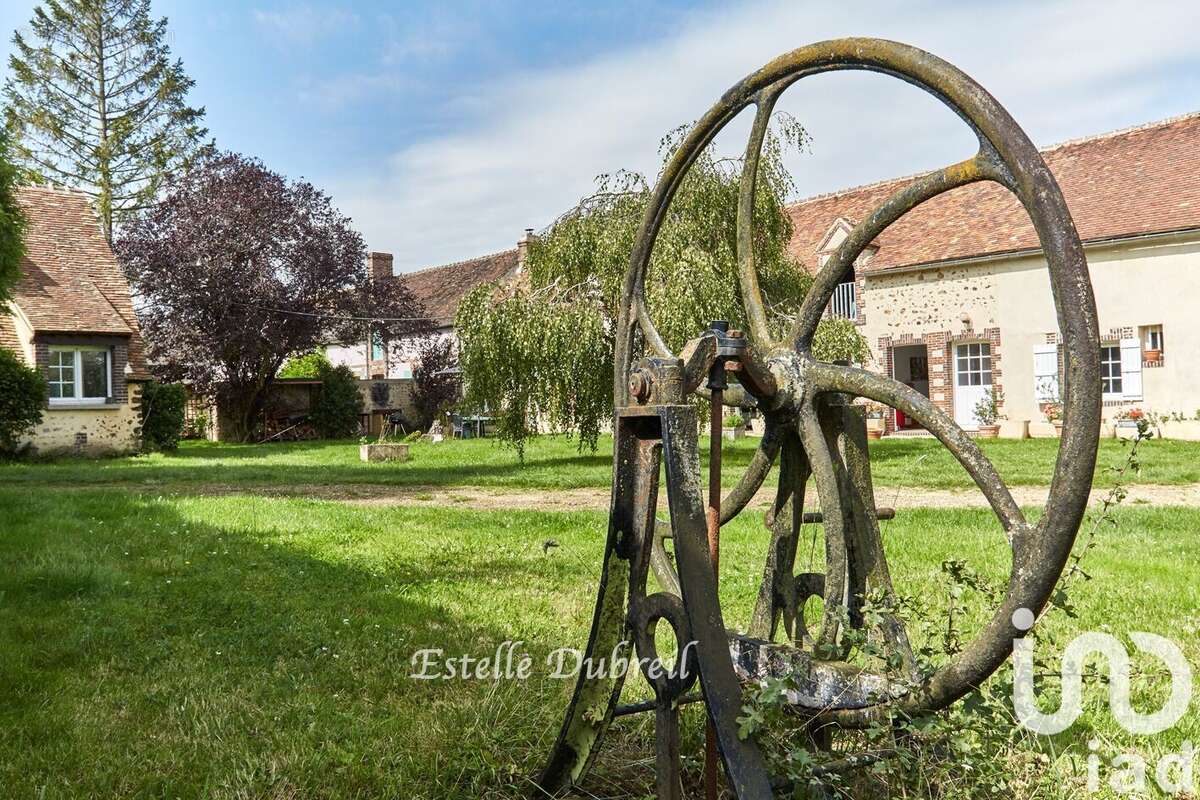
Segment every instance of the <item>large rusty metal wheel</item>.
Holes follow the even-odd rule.
[[[722,524],[743,511],[776,461],[780,461],[778,498],[767,518],[773,532],[761,593],[748,633],[760,644],[751,646],[726,630],[710,559],[688,515],[692,506],[671,501],[678,575],[671,568],[652,518],[658,478],[648,479],[649,519],[622,521],[621,469],[654,456],[631,445],[614,453],[614,516],[588,652],[612,645],[626,596],[623,581],[633,569],[633,605],[650,562],[666,592],[653,596],[679,637],[695,639],[700,681],[731,786],[738,797],[766,797],[771,793],[760,753],[735,735],[740,696],[734,660],[756,646],[775,663],[794,663],[808,683],[795,702],[816,723],[856,728],[898,712],[909,715],[946,707],[979,685],[999,667],[1025,629],[1012,622],[1016,610],[1042,611],[1068,558],[1088,502],[1100,426],[1099,341],[1095,307],[1083,249],[1058,185],[1033,144],[995,99],[960,70],[927,52],[896,42],[854,38],[817,43],[780,56],[732,87],[697,123],[671,159],[654,191],[625,278],[616,344],[614,399],[620,421],[651,401],[637,393],[645,355],[682,370],[683,392],[698,390],[697,368],[713,362],[712,340],[696,340],[677,358],[662,340],[645,305],[644,284],[656,237],[674,196],[692,162],[727,123],[749,106],[757,107],[744,159],[737,224],[738,271],[750,342],[739,363],[739,382],[765,416],[768,429],[746,473],[722,504]],[[1065,356],[1064,429],[1046,507],[1035,525],[1028,522],[998,473],[970,436],[924,396],[887,376],[815,359],[813,336],[836,287],[866,246],[909,210],[945,192],[979,181],[998,182],[1020,200],[1034,225],[1047,262]],[[819,273],[786,338],[773,338],[753,262],[753,198],[760,153],[774,106],[784,90],[803,77],[838,70],[868,70],[897,77],[936,96],[974,130],[980,146],[972,158],[916,178],[894,193],[856,225]],[[865,438],[846,434],[847,397],[868,398],[900,410],[933,433],[971,475],[1001,523],[1011,549],[1012,565],[1006,593],[976,637],[931,676],[918,677],[902,622],[886,617],[880,635],[910,670],[905,681],[883,671],[846,670],[845,627],[868,590],[893,592],[869,486]],[[621,684],[581,681],[542,786],[555,790],[578,780],[594,755],[594,747],[616,710]],[[806,480],[815,481],[824,518],[825,574],[792,574]],[[683,482],[686,494],[699,494],[684,474],[692,464],[671,462],[672,422],[681,412],[661,411],[660,441],[669,480]],[[648,528],[654,555],[622,567],[622,536]],[[811,636],[802,624],[804,599],[819,594],[825,606],[820,626]],[[789,644],[773,645],[781,620]],[[683,607],[660,598],[680,594]],[[743,400],[735,391],[725,401],[735,405]],[[592,722],[575,712],[591,707]]]

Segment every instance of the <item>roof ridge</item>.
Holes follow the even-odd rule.
[[[398,273],[393,277],[409,276],[462,265],[510,253],[516,253],[519,249],[514,247],[507,249],[443,264],[426,267],[417,270],[413,270],[406,272]]]
[[[1061,141],[1054,144],[1039,148],[1039,153],[1049,153],[1067,147],[1108,139],[1163,127],[1186,120],[1200,118],[1200,111],[1193,111],[1160,119],[1129,126],[1101,133],[1078,137]]]
[[[1200,111],[1194,111],[1132,126],[1062,141],[1043,147],[1038,147],[1038,152],[1043,155],[1069,147],[1122,136],[1166,126],[1189,119],[1200,119]],[[914,179],[929,174],[929,169],[908,174],[842,188],[798,199],[784,205],[785,210],[817,201]]]

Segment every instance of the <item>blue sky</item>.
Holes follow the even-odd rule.
[[[734,3],[634,2],[362,2],[327,0],[154,0],[154,13],[170,17],[172,46],[196,82],[193,100],[208,108],[207,122],[219,146],[260,157],[273,169],[317,182],[355,221],[371,248],[392,251],[401,272],[511,247],[524,227],[541,228],[589,191],[595,174],[625,167],[654,173],[658,140],[669,128],[696,118],[732,83],[779,52],[819,39],[850,35],[884,36],[922,46],[956,63],[996,95],[1041,145],[1200,109],[1200,3],[972,2],[841,3],[768,0]],[[813,151],[791,158],[800,196],[940,166],[973,152],[972,138],[959,121],[917,90],[881,76],[842,73],[802,81],[781,104],[810,129]],[[0,31],[26,26],[35,4],[30,0],[6,0],[0,7]],[[717,143],[731,154],[740,152],[744,125],[735,124]]]

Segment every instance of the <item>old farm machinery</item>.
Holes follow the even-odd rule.
[[[707,711],[710,760],[705,782],[712,797],[718,755],[730,792],[742,800],[759,800],[787,787],[772,779],[756,742],[737,735],[744,682],[786,675],[793,679],[788,701],[812,729],[862,728],[875,721],[946,708],[994,673],[1028,625],[1014,625],[1014,611],[1043,609],[1070,552],[1087,503],[1096,455],[1100,416],[1097,316],[1082,246],[1057,183],[1033,144],[997,101],[964,73],[929,53],[896,42],[847,38],[807,46],[778,57],[731,88],[695,125],[664,171],[651,199],[625,278],[616,344],[614,475],[607,542],[586,656],[601,659],[629,641],[640,659],[656,659],[655,626],[664,620],[673,631],[679,649],[671,671],[645,671],[655,698],[637,705],[620,705],[622,674],[583,671],[547,766],[539,778],[537,796],[558,795],[582,781],[613,718],[640,712],[655,714],[657,797],[680,798],[679,706],[702,701]],[[1036,524],[1029,524],[998,473],[969,435],[925,396],[886,376],[813,358],[813,335],[836,287],[866,246],[907,211],[947,191],[979,181],[995,181],[1015,195],[1031,219],[1046,257],[1065,355],[1065,425],[1048,502]],[[783,339],[773,338],[758,285],[751,246],[757,165],[773,108],[781,94],[800,78],[837,70],[865,70],[888,74],[928,91],[959,115],[979,137],[975,156],[913,179],[861,219],[820,271],[790,330]],[[866,596],[894,596],[873,493],[863,417],[855,396],[895,407],[933,433],[974,479],[1001,523],[1011,549],[1011,574],[1002,599],[975,638],[935,672],[918,676],[904,623],[895,615],[872,615],[870,635],[886,647],[898,669],[853,666],[848,634],[869,624],[862,610]],[[659,336],[644,300],[644,280],[658,231],[688,166],[727,123],[749,105],[756,109],[744,160],[737,220],[738,274],[747,323],[745,333],[715,324],[674,355]],[[767,516],[770,538],[757,604],[742,633],[728,625],[718,594],[718,529],[742,511],[777,461],[778,491]],[[765,417],[765,434],[741,482],[721,499],[719,429],[714,428],[707,496],[700,486],[697,413],[687,399],[695,392],[710,396],[714,425],[719,425],[721,406],[754,403]],[[794,572],[799,532],[806,517],[824,526],[825,572]],[[804,604],[816,596],[824,607],[812,631],[805,625]],[[655,521],[664,464],[669,526]],[[803,512],[808,479],[815,484],[822,514]],[[648,589],[651,573],[661,588]]]

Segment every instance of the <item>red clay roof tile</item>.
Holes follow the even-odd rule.
[[[144,346],[132,304],[129,285],[101,231],[98,219],[86,195],[70,190],[36,186],[20,187],[18,198],[28,220],[25,242],[27,254],[21,265],[22,277],[14,291],[14,300],[28,318],[36,333],[80,333],[130,336],[129,361],[135,378],[148,378],[144,358]]]
[[[1200,117],[1200,113],[1062,144],[1042,151],[1063,192],[1080,235],[1085,242],[1137,235],[1200,228]],[[1008,191],[993,183],[980,183],[954,190],[917,207],[883,233],[875,242],[879,249],[866,267],[868,271],[925,264],[1039,248],[1038,240],[1023,208]],[[803,200],[788,207],[795,228],[789,251],[810,270],[819,265],[818,247],[838,216],[857,222],[910,178],[900,178]]]

